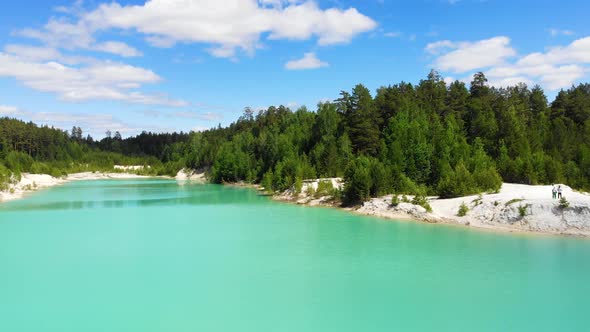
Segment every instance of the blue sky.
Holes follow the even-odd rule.
[[[282,104],[295,108],[303,104],[314,110],[317,102],[337,98],[340,90],[350,90],[356,83],[363,83],[373,91],[381,86],[404,81],[416,83],[435,67],[445,78],[468,81],[475,71],[484,71],[492,84],[504,86],[521,82],[542,85],[551,98],[560,89],[588,80],[590,73],[590,27],[587,23],[590,1],[417,0],[413,1],[371,0],[364,1],[244,0],[61,1],[22,0],[3,4],[0,19],[0,116],[11,116],[68,129],[74,124],[96,137],[101,137],[107,129],[120,132],[125,136],[136,134],[143,129],[151,131],[198,130],[234,121],[246,106],[258,108]]]

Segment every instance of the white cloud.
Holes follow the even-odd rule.
[[[69,129],[69,127],[74,125],[82,127],[89,131],[96,133],[103,132],[107,130],[118,131],[122,133],[126,133],[134,130],[131,126],[116,119],[110,114],[79,114],[56,112],[27,112],[26,116],[36,123],[53,125],[60,128]]]
[[[448,85],[452,84],[455,80],[455,78],[451,76],[448,76],[443,78],[444,82]]]
[[[546,53],[533,53],[526,56],[519,60],[519,64],[524,65],[558,64],[579,63],[590,63],[590,37],[583,37],[585,38],[577,39],[570,44],[564,47],[562,46],[550,48]]]
[[[43,46],[34,46],[18,44],[9,44],[4,47],[5,52],[21,59],[37,62],[43,62],[56,61],[64,64],[73,65],[84,63],[89,64],[99,62],[94,58],[85,56],[65,55],[55,48]]]
[[[213,112],[198,113],[196,112],[176,112],[172,114],[171,113],[170,117],[184,118],[191,119],[198,119],[206,121],[214,121],[223,119],[223,116],[221,114]]]
[[[24,110],[10,106],[0,106],[0,115],[15,116],[19,118],[34,122],[41,125],[48,125],[68,130],[73,126],[81,126],[85,132],[94,135],[101,135],[107,130],[118,131],[122,133],[138,132],[140,128],[135,128],[126,123],[120,121],[109,114],[94,114],[74,113],[52,112],[35,112]]]
[[[519,83],[534,84],[538,82],[550,90],[557,90],[561,88],[566,88],[577,82],[590,72],[590,37],[581,38],[565,46],[550,47],[546,52],[537,52],[518,57],[510,44],[510,40],[505,37],[497,37],[472,43],[454,42],[446,40],[428,44],[425,51],[438,57],[433,61],[437,68],[453,73],[463,73],[473,71],[484,71],[488,78],[491,86],[510,86]]]
[[[200,120],[212,121],[219,120],[223,119],[223,116],[221,114],[213,112],[207,112],[205,113],[199,114],[197,118],[202,119]]]
[[[141,5],[124,5],[114,2],[101,5],[93,11],[84,12],[80,3],[70,8],[58,8],[66,17],[53,18],[41,29],[26,28],[17,32],[18,35],[39,40],[53,48],[62,48],[70,50],[80,49],[106,52],[126,57],[143,55],[139,50],[119,41],[97,42],[94,35],[97,31],[113,29],[133,30],[144,35],[147,42],[156,47],[171,47],[177,42],[210,44],[207,48],[214,57],[234,58],[238,49],[251,55],[260,45],[261,35],[267,35],[269,39],[305,40],[316,38],[319,45],[329,45],[349,42],[359,34],[373,30],[378,25],[372,19],[360,13],[354,8],[342,9],[334,8],[322,9],[314,0],[230,0],[226,1],[208,0],[150,0]]]
[[[528,85],[532,85],[534,81],[524,76],[515,76],[501,77],[503,76],[496,77],[492,76],[488,76],[488,85],[496,87],[505,87],[514,86],[520,83],[523,83]],[[467,79],[467,84],[468,84],[471,78]]]
[[[115,28],[136,31],[145,35],[147,41],[155,47],[169,47],[178,42],[211,44],[209,48],[214,56],[223,57],[234,57],[237,49],[251,53],[259,46],[261,35],[266,34],[272,39],[307,40],[315,36],[319,45],[328,45],[348,42],[357,35],[374,29],[378,25],[372,19],[358,12],[355,8],[343,9],[333,8],[321,9],[315,1],[265,0],[230,0],[226,1],[206,0],[151,0],[142,5],[121,5],[117,3],[103,4],[93,11],[81,14],[78,22],[74,23],[52,19],[42,31],[29,29],[21,31],[22,35],[44,40],[49,44],[72,45],[82,48],[87,48],[95,42],[91,35],[96,31]]]
[[[106,42],[100,43],[93,46],[93,49],[105,52],[119,55],[125,57],[135,57],[140,56],[143,54],[136,49],[124,43],[116,41],[108,41]]]
[[[95,29],[82,20],[76,23],[72,23],[65,19],[52,19],[40,30],[28,28],[16,32],[17,35],[38,40],[44,43],[48,48],[61,48],[69,50],[75,50],[79,49],[97,51],[109,53],[125,57],[141,56],[143,54],[136,49],[120,41],[108,41],[100,43],[96,41],[93,35]]]
[[[394,32],[388,32],[384,33],[384,35],[385,37],[396,38],[401,36],[402,35],[401,32],[397,31],[392,31]]]
[[[433,54],[439,54],[444,51],[452,48],[456,48],[455,43],[454,43],[449,40],[441,40],[443,41],[439,41],[427,44],[426,48],[425,49],[428,53]]]
[[[53,48],[49,47],[40,47],[24,45],[13,44],[9,44],[4,47],[5,52],[13,54],[25,59],[35,61],[41,61],[56,60],[62,56],[60,52]]]
[[[170,127],[131,124],[121,120],[111,114],[67,112],[43,112],[31,111],[11,106],[0,106],[0,116],[10,116],[33,122],[39,125],[46,125],[56,127],[65,130],[69,130],[74,126],[82,127],[84,135],[90,134],[95,138],[103,137],[106,131],[109,130],[113,133],[117,131],[124,135],[130,135],[137,134],[144,130],[155,132],[171,132],[176,129]]]
[[[575,34],[572,30],[551,28],[547,30],[551,36],[555,37],[561,35],[567,36],[571,36]]]
[[[303,58],[295,60],[290,61],[285,64],[285,68],[289,70],[300,70],[313,69],[330,66],[329,64],[320,60],[316,57],[315,53],[311,52],[304,54]]]
[[[203,132],[208,130],[212,128],[211,127],[201,126],[197,126],[193,128],[192,127],[192,131],[197,132]]]
[[[14,115],[20,113],[20,111],[17,107],[13,106],[5,105],[0,105],[0,115],[5,116],[9,116]]]
[[[436,68],[446,71],[461,73],[480,68],[486,68],[503,64],[507,59],[516,55],[516,51],[509,46],[511,40],[507,37],[501,36],[475,42],[462,42],[456,43],[448,41],[441,41],[429,44],[425,47],[427,52],[436,54],[443,53],[436,59],[434,64]],[[444,50],[452,50],[445,53]]]
[[[179,100],[174,100],[162,95],[149,95],[131,89],[137,89],[143,84],[157,83],[162,79],[150,70],[119,63],[104,61],[97,61],[89,65],[78,67],[65,65],[55,61],[43,62],[33,61],[25,57],[21,57],[0,52],[0,76],[12,77],[26,86],[39,91],[54,93],[58,95],[60,99],[73,102],[91,100],[117,100],[131,103],[152,104],[171,106],[187,106],[186,102]]]
[[[149,109],[149,110],[138,111],[145,116],[155,118],[175,118],[192,119],[196,119],[206,121],[215,121],[222,120],[223,116],[221,113],[208,111],[208,112],[181,111],[173,112],[168,112],[166,111]],[[199,106],[199,104],[191,105],[192,106]]]

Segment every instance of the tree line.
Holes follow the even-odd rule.
[[[142,153],[125,154],[120,151],[112,151],[101,147],[109,143],[108,138],[97,142],[89,135],[84,137],[81,127],[73,127],[71,132],[46,126],[38,126],[31,122],[26,122],[16,119],[5,117],[0,119],[0,190],[6,189],[8,183],[16,181],[20,178],[20,173],[33,173],[48,174],[58,177],[74,172],[89,171],[112,171],[115,164],[128,165],[154,165],[148,171],[154,173],[167,173],[163,163],[157,157]]]
[[[216,182],[261,182],[272,191],[298,187],[302,179],[321,177],[344,177],[346,184],[343,196],[345,204],[356,204],[371,197],[391,193],[403,193],[452,197],[499,190],[502,181],[531,184],[566,183],[575,188],[590,189],[590,85],[583,84],[559,92],[553,102],[549,103],[541,87],[530,88],[523,84],[505,88],[489,87],[484,73],[475,74],[469,88],[463,82],[457,81],[447,85],[437,72],[433,71],[416,85],[404,82],[379,88],[374,98],[367,88],[359,84],[350,91],[343,91],[335,102],[319,104],[315,113],[303,107],[294,112],[283,106],[271,107],[256,114],[248,108],[236,122],[225,128],[218,128],[199,133],[191,133],[189,142],[176,147],[180,160],[185,166],[194,168],[211,167],[211,179]]]
[[[454,197],[483,192],[497,191],[503,181],[531,184],[566,183],[575,188],[590,190],[590,84],[581,84],[559,92],[551,104],[540,86],[530,88],[523,84],[505,88],[490,87],[483,72],[475,74],[469,87],[459,80],[447,85],[437,72],[433,71],[416,85],[404,82],[379,88],[374,97],[365,86],[359,84],[350,91],[342,91],[334,102],[320,103],[314,112],[302,107],[293,111],[283,105],[256,112],[248,107],[233,124],[201,132],[160,134],[147,132],[124,139],[119,135],[110,135],[99,141],[83,137],[81,128],[73,128],[71,133],[10,119],[0,119],[0,163],[10,170],[15,164],[6,158],[12,151],[25,154],[37,162],[104,163],[125,162],[124,158],[136,158],[127,162],[148,163],[155,166],[151,172],[155,174],[173,174],[181,168],[208,169],[211,180],[217,183],[242,181],[262,184],[267,190],[278,191],[290,188],[299,189],[304,179],[322,177],[344,177],[346,183],[342,196],[344,204],[356,204],[375,196],[392,193]]]

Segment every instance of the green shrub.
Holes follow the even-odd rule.
[[[66,171],[65,170],[61,170],[50,166],[48,174],[54,177],[59,177],[66,176],[68,175]]]
[[[400,171],[394,168],[392,172],[392,187],[395,192],[399,193],[403,193],[407,194],[415,192],[418,190],[418,187],[414,181]]]
[[[338,189],[339,188],[334,188],[331,195],[333,200],[339,201],[342,200],[343,194],[342,190]]]
[[[367,157],[361,156],[351,161],[347,166],[344,179],[345,183],[343,192],[344,204],[349,206],[359,204],[366,201],[370,198],[371,180],[370,171],[370,162]]]
[[[308,185],[307,190],[306,188],[306,192],[307,196],[311,197],[315,197],[316,191],[312,185]]]
[[[315,197],[317,198],[325,196],[330,196],[333,194],[334,188],[332,182],[328,180],[323,180],[325,181],[320,181],[318,182],[318,186],[314,196]]]
[[[33,158],[29,155],[25,153],[16,151],[12,151],[7,154],[5,159],[7,167],[13,171],[18,173],[23,172],[31,172],[32,167],[34,162]]]
[[[468,206],[464,203],[462,203],[459,208],[458,211],[457,216],[462,217],[466,215],[469,210]]]
[[[495,193],[499,192],[503,182],[502,178],[494,167],[489,167],[483,170],[476,170],[473,174],[473,178],[475,185],[479,191],[487,192],[491,193]]]
[[[509,201],[505,203],[505,206],[509,206],[515,203],[523,201],[525,199],[513,199],[509,200]]]
[[[482,203],[483,198],[481,194],[479,194],[477,198],[473,200],[472,199],[472,204],[475,206],[481,205],[483,202]]]
[[[559,201],[559,208],[561,209],[565,209],[569,207],[570,205],[570,204],[565,197],[562,197]]]
[[[399,205],[400,201],[399,196],[396,194],[395,193],[392,197],[391,204],[391,206],[396,207]]]
[[[425,195],[421,193],[419,193],[415,195],[411,202],[412,204],[421,206],[425,208],[427,212],[432,212],[432,209]]]
[[[12,172],[4,166],[5,165],[0,164],[0,191],[3,191],[7,190],[11,181]]]
[[[301,192],[303,184],[301,177],[296,177],[293,187],[293,192],[295,195],[299,195]]]
[[[269,170],[269,171],[265,173],[262,179],[261,184],[265,191],[269,193],[274,192],[273,187],[273,172]]]
[[[524,205],[519,205],[518,209],[520,218],[523,218],[528,215],[528,208],[531,206],[528,204]]]
[[[44,163],[38,162],[34,162],[32,165],[30,172],[36,174],[49,174],[50,170],[50,167]]]

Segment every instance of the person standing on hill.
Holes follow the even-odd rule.
[[[562,197],[562,189],[561,185],[559,185],[557,190],[558,194],[558,199],[561,199]]]
[[[556,189],[555,185],[553,185],[552,190],[552,199],[556,199],[557,197],[557,187]]]

